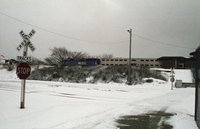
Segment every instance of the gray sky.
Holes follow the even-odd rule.
[[[36,49],[33,53],[29,49],[29,55],[41,58],[47,57],[50,53],[50,48],[57,47],[64,47],[73,51],[82,51],[92,55],[112,54],[116,57],[128,57],[129,43],[129,34],[126,29],[133,28],[132,57],[149,57],[172,56],[188,56],[190,52],[194,51],[196,47],[200,44],[200,0],[0,0],[0,55],[4,55],[7,58],[16,58],[16,56],[21,55],[23,50],[19,52],[16,50],[17,46],[21,43],[22,39],[18,33],[22,30],[28,34],[33,28],[36,32],[35,34],[31,39]]]

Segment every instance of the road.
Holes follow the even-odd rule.
[[[184,116],[189,123],[187,124],[194,124],[192,113],[193,103],[190,99],[193,99],[193,89],[176,89],[173,91],[170,90],[170,84],[156,81],[152,83],[133,86],[129,86],[121,84],[83,84],[69,83],[57,82],[37,81],[27,80],[26,90],[25,109],[19,109],[20,103],[21,82],[18,80],[0,80],[0,105],[1,109],[0,116],[0,129],[18,128],[22,129],[37,128],[54,129],[58,128],[77,129],[98,129],[107,128],[112,129],[116,128],[116,119],[123,115],[134,114],[139,114],[151,111],[164,109],[170,112],[178,114],[177,116]],[[183,106],[184,103],[190,103],[192,106]],[[188,98],[182,100],[186,95]],[[196,129],[194,125],[194,129]]]

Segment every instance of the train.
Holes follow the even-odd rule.
[[[76,65],[83,66],[93,66],[100,65],[101,61],[100,59],[96,58],[80,58],[82,59],[76,58],[68,58],[66,59],[65,60],[65,64],[68,66],[78,66]]]

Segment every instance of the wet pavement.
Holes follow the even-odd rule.
[[[163,112],[165,111],[156,111],[158,112],[153,112],[145,114],[137,115],[129,115],[120,117],[117,121],[116,119],[118,129],[173,129],[173,126],[167,123],[166,120],[167,120],[174,115],[174,114]]]

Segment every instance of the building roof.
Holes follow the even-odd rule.
[[[164,56],[159,58],[155,61],[168,61],[181,60],[181,61],[187,59],[185,57],[177,56]]]

